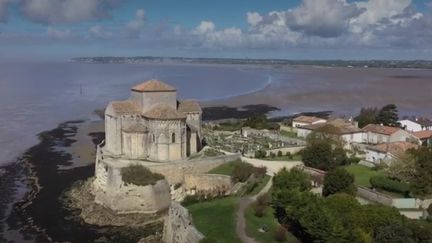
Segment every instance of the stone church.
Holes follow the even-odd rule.
[[[182,160],[195,153],[200,149],[201,143],[201,123],[202,111],[199,105],[196,101],[188,100],[177,100],[177,93],[175,88],[161,81],[153,79],[132,87],[131,92],[131,97],[127,100],[110,102],[105,111],[105,130],[106,134],[104,152],[109,154],[114,157],[135,160],[144,160],[160,162],[175,161]]]

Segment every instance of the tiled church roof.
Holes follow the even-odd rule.
[[[178,106],[178,111],[181,112],[187,113],[190,112],[202,112],[201,108],[197,101],[193,100],[180,100]]]
[[[182,119],[186,118],[186,116],[175,109],[167,105],[163,104],[158,104],[148,111],[143,114],[145,117],[153,119]]]
[[[153,79],[150,80],[132,87],[131,91],[144,92],[152,92],[176,91],[176,88],[159,80]]]

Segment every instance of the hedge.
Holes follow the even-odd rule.
[[[383,176],[378,175],[376,176],[372,176],[370,179],[370,184],[375,188],[397,193],[401,193],[405,195],[408,195],[410,191],[409,185],[405,183]]]
[[[164,179],[164,176],[160,174],[156,173],[152,173],[149,169],[141,165],[132,165],[128,166],[121,169],[121,173],[122,179],[125,184],[131,184],[139,186],[154,185],[158,181]]]

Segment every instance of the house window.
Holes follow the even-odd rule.
[[[175,133],[172,133],[172,143],[175,143],[176,142]]]

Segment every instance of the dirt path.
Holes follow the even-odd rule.
[[[239,203],[236,212],[236,233],[239,239],[244,243],[260,243],[254,239],[247,236],[246,231],[246,220],[244,216],[245,212],[245,210],[249,205],[255,201],[257,197],[263,194],[268,192],[272,185],[272,178],[270,178],[270,179],[263,189],[257,194],[253,196],[244,197],[239,200]]]

